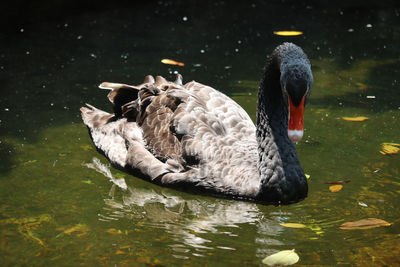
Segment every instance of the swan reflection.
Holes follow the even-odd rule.
[[[102,212],[98,214],[99,220],[111,222],[125,219],[134,222],[137,228],[153,229],[162,229],[168,234],[168,245],[174,253],[173,257],[186,258],[187,253],[197,256],[201,256],[211,249],[235,250],[235,243],[238,247],[243,246],[243,238],[259,245],[255,255],[262,257],[269,253],[271,246],[278,246],[285,245],[278,238],[284,230],[280,223],[291,216],[287,213],[283,213],[278,207],[272,207],[269,213],[266,213],[267,206],[261,206],[256,203],[214,198],[207,198],[196,195],[190,195],[185,198],[178,194],[174,194],[173,190],[165,188],[152,188],[138,187],[126,184],[124,178],[115,179],[108,166],[101,163],[99,159],[93,158],[93,162],[84,164],[87,167],[93,169],[107,177],[113,184],[109,192],[109,198],[104,199],[105,205]],[[222,235],[228,237],[226,244],[221,244]],[[240,242],[236,243],[236,238],[240,238]],[[209,235],[221,235],[219,237]],[[260,207],[265,211],[260,211]]]
[[[281,241],[275,238],[284,230],[277,220],[266,218],[255,203],[221,199],[185,199],[180,196],[171,194],[169,189],[160,189],[160,193],[152,189],[135,187],[129,184],[125,190],[113,184],[109,193],[110,198],[104,200],[106,204],[98,218],[103,221],[109,221],[118,220],[123,218],[135,221],[139,221],[142,226],[159,228],[164,229],[176,243],[169,245],[174,252],[181,253],[188,253],[188,246],[200,253],[215,248],[230,250],[235,248],[228,245],[216,246],[212,240],[207,239],[210,233],[224,235],[231,237],[237,237],[238,235],[235,230],[246,224],[255,235],[254,241],[264,247],[268,245],[282,245]]]

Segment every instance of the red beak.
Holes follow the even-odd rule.
[[[303,123],[304,105],[305,97],[304,95],[299,105],[297,106],[294,105],[289,95],[288,99],[289,105],[289,113],[288,132],[288,136],[292,141],[293,142],[297,143],[298,142],[302,139],[304,130],[303,129]]]

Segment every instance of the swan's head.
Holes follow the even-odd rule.
[[[310,95],[313,82],[313,78],[310,64],[307,58],[298,58],[286,64],[282,64],[280,81],[283,94],[284,100],[288,107],[288,137],[295,143],[299,142],[303,136],[303,119],[304,109]]]

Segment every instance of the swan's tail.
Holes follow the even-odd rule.
[[[143,139],[142,132],[135,122],[128,122],[126,118],[122,118],[116,119],[113,115],[96,108],[90,105],[81,108],[82,118],[84,122],[89,128],[90,135],[97,149],[101,151],[112,163],[124,168],[129,167],[140,170],[144,174],[150,177],[152,180],[170,172],[180,171],[180,169],[174,165],[175,161],[171,160],[164,163],[159,160],[146,149]]]
[[[80,108],[82,120],[90,129],[95,128],[101,127],[102,126],[113,119],[114,115],[101,110],[96,108],[92,105],[86,104],[87,107],[82,107]]]

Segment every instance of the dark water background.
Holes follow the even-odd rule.
[[[400,266],[400,243],[400,173],[400,155],[381,155],[380,144],[384,142],[400,142],[400,5],[393,1],[150,1],[145,3],[68,1],[42,2],[15,1],[8,3],[1,18],[0,50],[0,261],[2,266],[80,265],[125,266],[259,266],[264,257],[280,250],[296,249],[302,265]],[[255,119],[257,87],[267,55],[283,41],[291,41],[301,46],[311,59],[315,81],[312,96],[305,115],[305,137],[297,146],[300,159],[309,179],[309,198],[297,204],[277,207],[190,194],[160,187],[110,168],[114,178],[124,178],[130,189],[124,191],[111,183],[108,177],[86,166],[96,158],[107,166],[107,160],[96,152],[80,119],[79,108],[87,102],[106,110],[111,110],[105,92],[96,88],[103,81],[139,84],[146,74],[160,75],[172,79],[178,71],[186,82],[193,80],[209,85],[231,96]],[[343,222],[354,221],[369,217],[384,219],[392,224],[388,227],[349,231],[338,229]],[[332,194],[326,181],[351,180],[341,191]],[[274,30],[303,30],[303,35],[296,37],[284,37],[273,35]],[[159,61],[164,58],[171,58],[185,63],[184,67],[165,65]],[[369,120],[362,122],[349,122],[342,120],[343,116],[367,116]],[[285,228],[279,224],[287,222],[306,224],[302,229]]]

